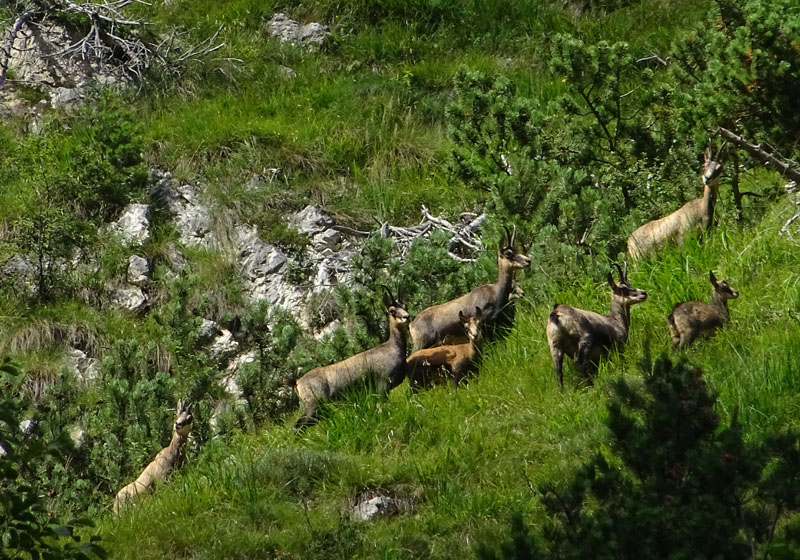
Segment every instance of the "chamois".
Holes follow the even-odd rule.
[[[183,448],[191,431],[193,421],[192,406],[179,399],[177,406],[177,412],[174,424],[172,437],[169,445],[161,450],[154,459],[142,472],[137,479],[124,487],[117,493],[113,505],[113,511],[118,514],[123,507],[136,501],[140,495],[147,493],[152,490],[155,482],[164,482],[171,471],[182,463],[184,457]]]
[[[712,300],[711,304],[695,301],[677,303],[667,318],[672,342],[674,346],[686,347],[700,335],[710,335],[730,321],[730,316],[726,300],[738,298],[739,292],[733,289],[726,280],[718,281],[711,270],[709,275],[712,286]]]
[[[414,351],[440,344],[449,335],[462,336],[462,325],[458,315],[460,311],[477,307],[482,309],[484,325],[492,324],[498,319],[509,300],[515,271],[529,266],[531,261],[528,257],[518,252],[514,246],[516,231],[516,226],[512,235],[505,226],[507,243],[500,241],[498,257],[498,277],[495,283],[478,286],[468,293],[451,301],[429,307],[419,313],[409,326]]]
[[[559,384],[563,388],[563,358],[565,353],[573,358],[578,369],[591,384],[601,358],[606,355],[612,346],[621,346],[626,343],[630,324],[630,306],[647,300],[647,292],[631,286],[627,278],[627,263],[624,271],[615,263],[620,275],[619,284],[615,283],[611,272],[607,277],[612,293],[610,314],[605,315],[564,305],[556,304],[547,321],[546,333]]]
[[[387,341],[375,347],[333,364],[312,369],[296,381],[296,390],[304,409],[303,414],[295,424],[295,429],[299,430],[317,422],[316,413],[320,400],[329,399],[358,380],[369,376],[380,387],[390,390],[400,384],[406,377],[406,339],[409,317],[405,304],[399,301],[384,287],[385,292],[384,303],[389,319],[389,337]]]
[[[409,379],[412,390],[416,391],[421,387],[428,387],[435,383],[442,382],[449,378],[452,385],[456,385],[469,374],[473,371],[477,352],[481,337],[481,324],[482,312],[480,307],[476,307],[474,314],[468,316],[459,310],[459,318],[468,338],[468,343],[441,346],[419,350],[410,355],[407,361],[407,367]]]
[[[516,300],[524,297],[525,293],[516,279],[512,279],[512,289],[508,297],[508,301],[495,322],[495,327],[502,329],[510,329],[513,325],[516,309]],[[451,345],[464,344],[470,341],[465,331],[460,335],[447,335],[442,342],[443,345]]]
[[[704,153],[704,162],[702,179],[704,186],[703,196],[688,202],[677,210],[662,218],[648,222],[634,231],[627,240],[627,255],[631,259],[636,261],[668,241],[674,240],[679,244],[683,242],[684,238],[695,226],[700,225],[707,231],[713,226],[714,210],[718,194],[718,188],[722,170],[721,149],[716,156],[711,156],[711,151],[707,148]]]

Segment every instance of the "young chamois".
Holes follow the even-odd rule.
[[[718,195],[718,188],[722,170],[721,149],[713,158],[710,150],[706,149],[704,153],[705,159],[702,178],[704,186],[703,197],[687,202],[679,209],[662,218],[648,222],[634,231],[627,240],[627,254],[630,259],[637,260],[669,241],[674,240],[679,244],[683,242],[685,236],[699,224],[707,231],[713,226],[714,210]]]
[[[478,307],[482,309],[484,324],[489,325],[496,321],[509,301],[509,296],[512,291],[512,284],[516,270],[528,267],[531,261],[528,257],[518,252],[514,247],[516,226],[512,235],[505,226],[507,242],[500,241],[498,257],[498,277],[495,283],[478,286],[468,293],[451,301],[429,307],[419,313],[409,326],[414,351],[434,346],[441,343],[449,335],[457,337],[462,336],[462,325],[458,314],[463,310]]]
[[[712,270],[710,272],[710,281],[712,285],[712,300],[711,304],[695,301],[682,302],[677,304],[667,318],[672,342],[676,346],[686,347],[700,335],[710,335],[730,321],[727,299],[737,299],[740,293],[734,289],[724,280],[718,282]]]
[[[611,308],[609,315],[605,315],[564,305],[555,305],[547,320],[546,333],[559,384],[563,388],[563,360],[564,354],[571,356],[575,362],[577,368],[590,384],[597,371],[599,361],[615,345],[620,347],[626,343],[630,324],[630,307],[647,299],[646,291],[632,287],[627,278],[627,263],[624,271],[615,263],[620,275],[619,284],[615,283],[612,274],[608,274],[608,282],[612,289]]]
[[[296,381],[296,391],[305,411],[295,424],[295,429],[299,430],[317,422],[316,413],[320,401],[331,398],[360,379],[370,377],[379,388],[391,389],[402,383],[406,375],[406,339],[409,317],[405,304],[393,297],[385,287],[384,303],[389,319],[389,337],[387,341],[375,347],[333,364],[312,369]]]
[[[137,479],[124,487],[117,493],[113,505],[113,511],[118,514],[123,507],[136,501],[138,497],[152,490],[155,482],[164,482],[171,471],[182,463],[184,458],[183,448],[191,431],[193,421],[192,406],[179,399],[177,406],[177,412],[174,424],[172,437],[169,445],[161,450],[154,459],[142,472]]]
[[[473,315],[468,316],[459,310],[459,318],[468,338],[468,342],[461,344],[439,346],[415,351],[407,360],[407,369],[411,388],[415,391],[422,387],[429,387],[433,384],[437,384],[449,379],[451,384],[455,386],[463,379],[474,370],[476,356],[481,339],[481,324],[482,312],[480,307],[476,307]]]
[[[495,322],[495,327],[502,329],[509,329],[513,326],[516,310],[516,300],[523,298],[525,293],[516,279],[512,279],[512,289],[508,297],[508,301],[506,305],[502,310]],[[458,335],[447,335],[442,342],[443,345],[451,345],[464,344],[469,342],[469,338],[465,331]]]

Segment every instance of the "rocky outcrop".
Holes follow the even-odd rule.
[[[140,287],[127,284],[112,289],[110,298],[113,306],[135,313],[143,312],[147,307],[148,301],[146,296]]]
[[[86,353],[76,348],[69,348],[64,359],[64,366],[69,370],[74,372],[79,383],[87,386],[92,384],[100,379],[100,372],[98,366],[98,360],[95,358],[88,357]]]
[[[289,18],[284,13],[276,13],[271,19],[266,22],[266,29],[269,34],[279,39],[281,43],[286,43],[297,46],[303,46],[310,50],[318,49],[324,42],[326,38],[331,35],[328,26],[318,23],[310,23],[303,25]]]
[[[140,245],[145,243],[150,239],[149,221],[150,206],[146,204],[129,204],[123,211],[119,219],[118,219],[110,225],[110,229],[120,240],[124,245]]]
[[[181,183],[174,179],[169,172],[162,172],[154,171],[154,177],[158,180],[152,191],[152,198],[170,214],[173,223],[180,236],[180,242],[187,246],[195,246],[210,247],[214,246],[214,240],[212,234],[212,218],[209,209],[201,203],[197,188],[187,183]]]
[[[141,287],[149,281],[150,267],[148,261],[143,257],[136,255],[132,255],[129,259],[127,270],[127,282],[132,285]]]

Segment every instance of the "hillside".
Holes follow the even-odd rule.
[[[102,90],[79,81],[81,68],[58,84],[38,82],[12,60],[3,89],[0,164],[0,355],[15,364],[2,370],[2,400],[26,421],[21,446],[37,442],[60,450],[21,467],[3,480],[7,491],[27,478],[50,520],[86,516],[97,526],[77,529],[84,540],[94,534],[113,558],[472,557],[499,549],[514,533],[510,520],[517,513],[541,545],[555,523],[541,488],[568,487],[580,466],[599,453],[622,472],[611,435],[620,379],[638,388],[656,356],[686,359],[715,395],[720,427],[740,426],[744,445],[766,450],[779,432],[793,451],[797,432],[800,295],[797,234],[779,231],[797,209],[780,176],[715,134],[718,126],[727,126],[790,161],[798,157],[796,99],[800,14],[790,2],[664,2],[660,0],[581,2],[279,2],[179,0],[124,6],[126,17],[148,21],[141,31],[119,30],[121,39],[175,48],[134,79],[119,72],[133,59],[112,50],[111,83],[133,85]],[[381,287],[401,292],[412,315],[496,278],[496,241],[512,223],[533,264],[517,276],[527,296],[517,302],[515,323],[507,337],[484,345],[478,373],[467,385],[412,393],[407,382],[384,396],[363,385],[323,407],[320,424],[296,434],[297,399],[284,380],[373,346],[387,336]],[[635,228],[701,195],[702,151],[709,146],[725,156],[713,227],[629,265],[631,283],[650,295],[633,309],[629,342],[602,364],[594,387],[585,385],[568,358],[563,389],[559,389],[543,328],[555,302],[607,313],[610,293],[605,274],[625,258],[625,239]],[[168,443],[178,398],[193,400],[195,418],[184,467],[120,517],[111,512],[112,499]],[[669,345],[666,317],[677,301],[710,300],[709,269],[742,293],[730,303],[731,323],[714,337],[677,351]],[[797,557],[795,486],[790,483],[770,529],[753,538],[753,557]],[[398,228],[418,225],[421,214],[457,224],[487,214],[478,238],[454,250],[445,231],[408,242]],[[44,20],[77,38],[89,29],[82,15],[54,5]],[[323,34],[317,43],[282,42],[272,33],[291,18]],[[117,234],[125,220],[144,207],[147,234]],[[387,509],[369,521],[358,520],[357,505],[372,499]],[[21,2],[0,9],[9,24],[31,4]],[[767,481],[784,466],[775,457],[754,480]],[[770,492],[753,489],[741,503],[754,504]],[[180,58],[202,44],[210,52]],[[14,558],[26,553],[3,541]]]

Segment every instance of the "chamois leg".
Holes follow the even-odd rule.
[[[561,350],[551,345],[551,353],[554,364],[556,370],[557,378],[561,388],[563,389],[563,362],[564,352]]]
[[[593,363],[592,357],[593,342],[591,337],[584,337],[579,342],[576,357],[576,364],[579,370],[589,385],[593,385],[593,378],[597,373],[597,367],[595,363]]]
[[[302,416],[298,419],[294,426],[295,431],[301,431],[308,427],[313,425],[318,422],[317,411],[317,405],[315,404],[310,406],[304,405],[304,412]]]

